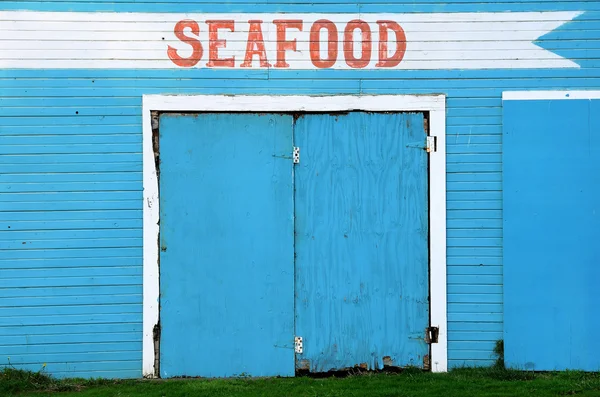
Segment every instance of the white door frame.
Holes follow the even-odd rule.
[[[436,151],[430,152],[429,173],[430,280],[430,325],[439,327],[438,343],[431,345],[431,367],[433,372],[447,372],[446,229],[446,183],[445,134],[446,104],[444,95],[380,95],[358,96],[282,96],[235,95],[231,96],[217,95],[143,95],[143,308],[143,376],[155,377],[154,363],[155,359],[153,330],[159,319],[159,249],[158,245],[159,229],[159,191],[154,158],[151,111],[202,112],[326,112],[361,110],[366,111],[423,111],[429,113],[430,136],[436,137]]]

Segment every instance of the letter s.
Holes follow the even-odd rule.
[[[193,67],[202,59],[203,49],[199,39],[192,37],[186,36],[184,32],[184,28],[190,28],[192,33],[197,36],[199,36],[200,30],[198,23],[193,20],[186,19],[180,21],[175,25],[174,32],[175,36],[181,41],[190,45],[193,51],[191,56],[186,58],[180,56],[175,48],[168,46],[167,54],[173,63],[181,67]]]

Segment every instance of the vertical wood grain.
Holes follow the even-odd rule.
[[[309,366],[312,371],[325,371],[362,365],[372,369],[382,368],[384,363],[399,366],[422,366],[428,347],[423,339],[428,322],[428,226],[427,155],[424,149],[425,137],[422,113],[386,114],[353,112],[345,114],[322,114],[304,115],[297,119],[294,134],[295,144],[301,146],[302,158],[296,172],[296,333],[304,338],[304,354],[297,356],[299,368]]]

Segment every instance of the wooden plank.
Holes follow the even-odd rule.
[[[301,147],[302,158],[296,169],[296,334],[304,338],[304,353],[298,356],[299,368],[319,372],[358,366],[374,369],[383,368],[385,356],[396,366],[423,366],[423,358],[430,351],[422,336],[429,323],[428,274],[428,200],[427,155],[424,149],[425,136],[423,113],[374,113],[353,112],[346,114],[301,115],[296,121],[294,142]]]
[[[160,299],[161,350],[160,355],[160,373],[162,377],[183,376],[223,377],[244,374],[255,376],[294,376],[293,326],[294,322],[293,182],[292,141],[292,116],[283,114],[235,113],[202,113],[189,115],[163,114],[160,118]]]

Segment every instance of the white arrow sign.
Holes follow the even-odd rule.
[[[495,69],[518,68],[579,68],[576,63],[535,45],[535,40],[579,16],[583,12],[455,13],[401,14],[261,14],[92,13],[0,11],[0,68],[81,68],[104,69],[128,68],[147,69],[199,68],[360,69]]]

